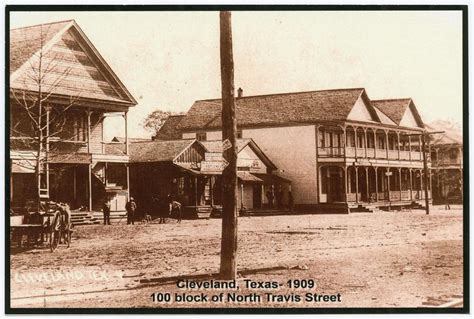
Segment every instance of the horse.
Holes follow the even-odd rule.
[[[161,217],[160,218],[159,223],[166,223],[166,218],[173,218],[177,219],[177,223],[180,223],[182,219],[181,208],[181,203],[177,201],[171,201],[168,205],[168,210],[166,215]],[[175,218],[174,216],[175,214]]]

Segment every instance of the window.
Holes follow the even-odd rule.
[[[196,139],[199,141],[206,141],[207,139],[206,133],[205,132],[203,133],[196,133]]]
[[[238,129],[236,133],[236,138],[240,139],[243,138],[242,130],[240,130]]]

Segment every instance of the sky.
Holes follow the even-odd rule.
[[[243,88],[244,96],[328,89],[363,87],[371,100],[412,97],[425,122],[443,119],[462,123],[462,12],[444,11],[289,11],[253,12],[235,11],[232,16],[235,87]],[[70,19],[74,19],[139,103],[129,113],[129,136],[134,137],[148,137],[152,134],[144,129],[142,123],[146,115],[157,109],[186,112],[196,100],[221,97],[219,45],[219,13],[199,11],[191,12],[145,12],[12,12],[10,19],[11,28]],[[123,124],[120,118],[107,119],[105,130],[107,139],[123,134]]]

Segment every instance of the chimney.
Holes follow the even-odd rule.
[[[243,89],[239,87],[237,91],[238,93],[238,98],[239,98],[243,97]]]

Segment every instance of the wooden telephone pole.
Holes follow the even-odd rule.
[[[429,171],[427,161],[427,157],[426,153],[429,152],[429,139],[426,138],[430,135],[444,133],[444,131],[437,131],[435,132],[425,132],[418,134],[408,134],[405,136],[420,136],[421,134],[422,140],[422,145],[423,167],[423,173],[424,177],[423,179],[424,185],[425,201],[425,205],[426,215],[429,215],[430,210],[429,207],[429,201],[428,194],[429,196],[428,185],[429,181],[428,179],[429,175]]]
[[[238,210],[237,212],[237,189],[238,191],[237,176],[236,122],[235,111],[234,86],[234,69],[232,45],[231,13],[228,11],[220,11],[220,48],[221,70],[222,96],[222,141],[230,141],[231,147],[225,150],[223,155],[229,164],[223,171],[223,202],[221,252],[220,273],[221,279],[230,280],[236,278],[237,225]]]

